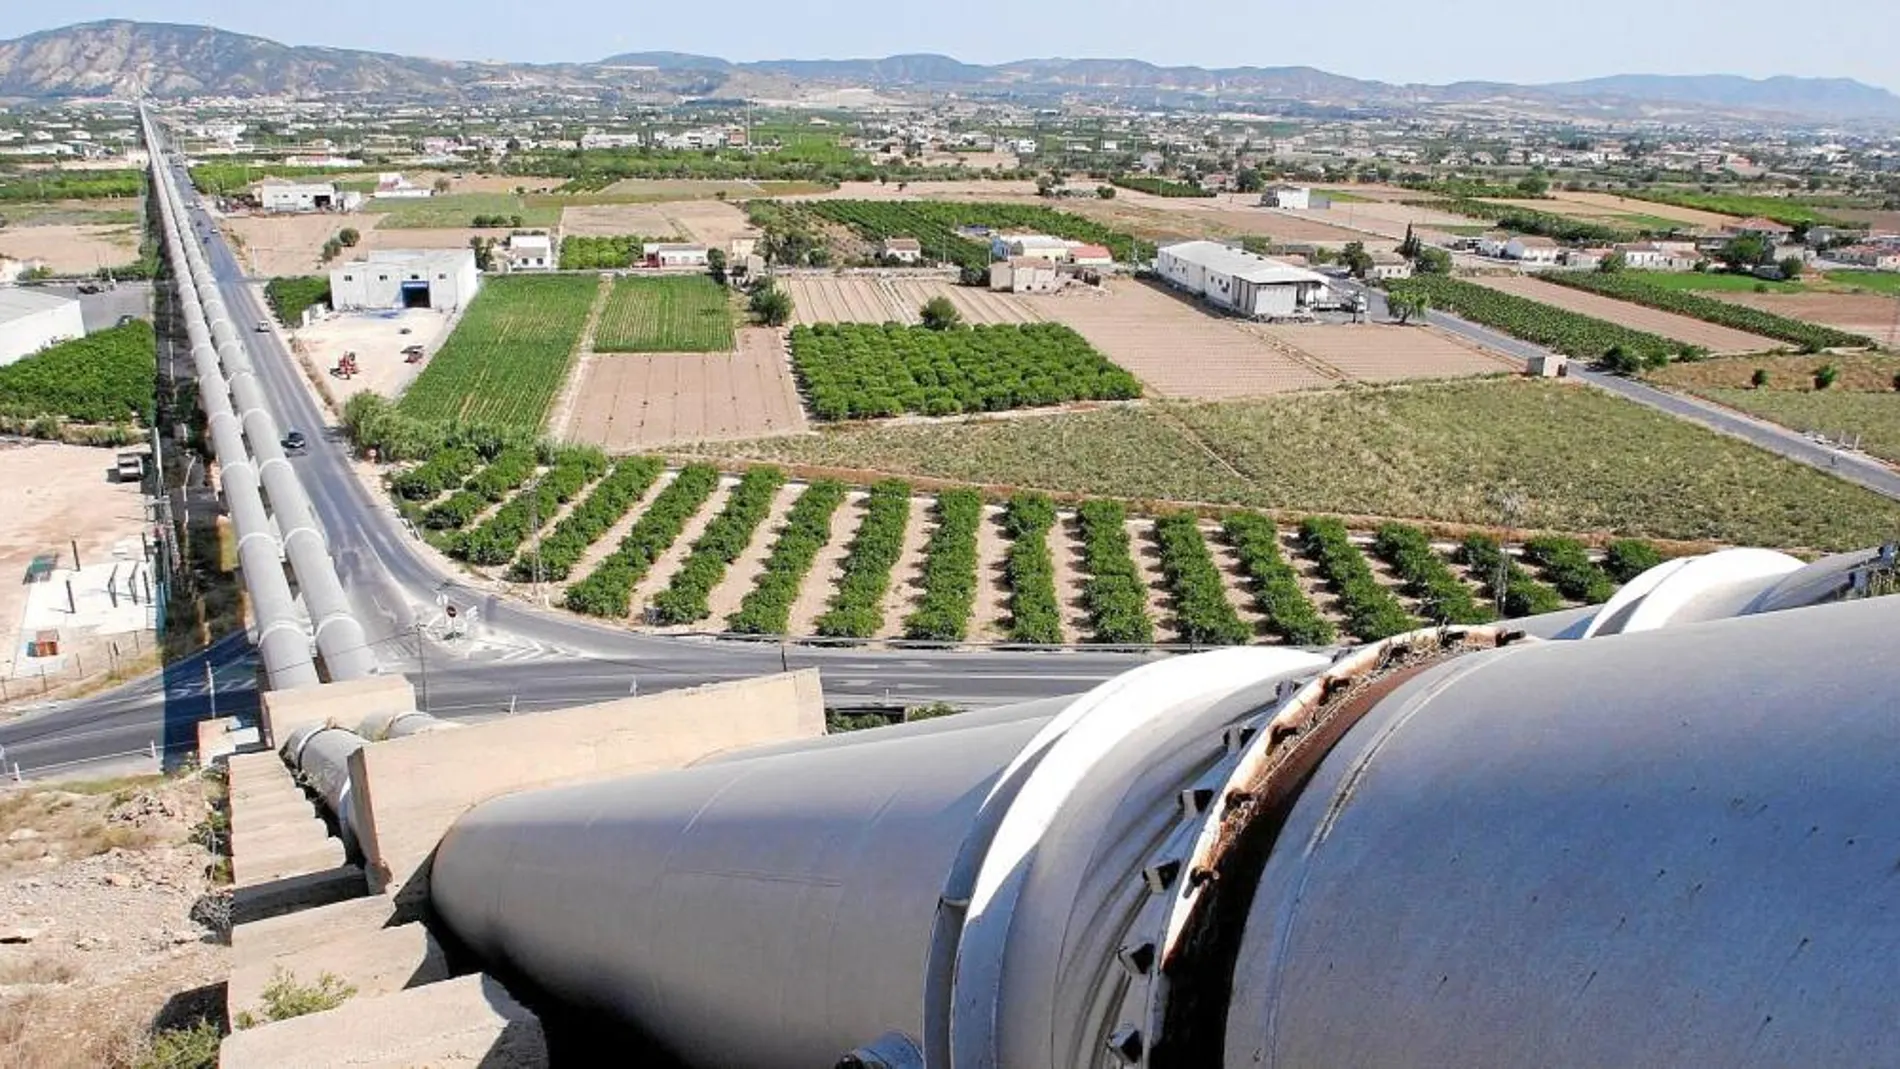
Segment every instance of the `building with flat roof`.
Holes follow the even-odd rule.
[[[1052,292],[1060,286],[1060,278],[1055,264],[1047,259],[1034,256],[1018,256],[992,263],[990,267],[989,286],[990,290],[1017,293],[1041,293]]]
[[[557,266],[552,236],[542,233],[529,234],[514,234],[508,240],[501,259],[510,272],[528,271],[553,271]]]
[[[372,250],[366,257],[334,268],[330,275],[333,307],[338,311],[391,310],[413,308],[451,310],[465,306],[479,291],[480,276],[472,249],[431,249],[423,250]]]
[[[328,211],[336,209],[342,205],[336,188],[332,183],[309,183],[280,180],[264,180],[256,188],[258,202],[264,211],[286,213]]]
[[[81,337],[85,335],[80,304],[77,300],[37,290],[0,286],[0,366],[10,364],[60,342]]]
[[[1193,293],[1218,306],[1252,318],[1292,317],[1309,314],[1329,289],[1326,278],[1316,273],[1214,241],[1196,240],[1165,246],[1157,251],[1155,267],[1158,274],[1172,286]]]

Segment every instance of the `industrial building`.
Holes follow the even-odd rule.
[[[330,183],[308,183],[270,179],[259,183],[256,188],[256,195],[259,205],[264,211],[276,213],[301,213],[338,210],[343,206],[335,185]]]
[[[14,287],[0,287],[0,366],[10,364],[59,342],[83,337],[85,333],[79,301],[49,293]]]
[[[464,306],[479,292],[480,280],[473,249],[431,249],[427,250],[373,250],[364,258],[333,269],[330,276],[333,307],[338,311],[394,310],[408,308],[451,310]]]
[[[1158,274],[1172,286],[1197,295],[1222,308],[1250,318],[1279,318],[1309,315],[1323,300],[1329,285],[1323,275],[1214,241],[1198,240],[1160,247],[1154,265]]]

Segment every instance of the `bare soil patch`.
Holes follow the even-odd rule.
[[[785,524],[786,516],[804,491],[804,486],[788,484],[779,488],[764,522],[760,524],[747,548],[730,565],[723,580],[708,595],[709,617],[705,625],[714,630],[725,630],[725,620],[740,608],[744,598],[752,589],[763,572],[765,563]]]
[[[1151,518],[1129,518],[1125,524],[1133,557],[1146,591],[1148,612],[1154,623],[1154,640],[1158,643],[1170,643],[1180,639],[1173,600],[1160,565],[1160,551],[1154,537],[1154,524]]]
[[[1535,202],[1543,206],[1542,210],[1555,212],[1566,203],[1584,206],[1588,211],[1574,214],[1590,214],[1615,213],[1648,215],[1675,220],[1694,226],[1718,229],[1734,221],[1734,217],[1702,210],[1625,197],[1609,193],[1556,191],[1551,201]]]
[[[683,237],[676,228],[676,223],[659,204],[605,204],[564,207],[561,216],[561,230],[567,236],[606,236],[639,235],[649,237]]]
[[[1526,276],[1473,276],[1472,281],[1497,290],[1703,348],[1714,354],[1765,352],[1785,348],[1784,343],[1704,321],[1559,286]]]
[[[1366,382],[1383,382],[1419,378],[1440,378],[1500,373],[1519,369],[1516,364],[1479,349],[1434,328],[1378,323],[1358,324],[1292,325],[1262,325],[1258,328],[1340,371],[1345,377]]]
[[[668,217],[674,221],[677,230],[692,240],[713,247],[722,248],[728,246],[733,239],[756,235],[760,232],[748,222],[743,212],[735,204],[714,200],[693,200],[670,203],[665,206]]]
[[[976,593],[969,633],[970,638],[981,641],[1002,641],[1006,636],[1005,627],[1009,589],[1007,580],[1006,565],[1009,543],[1003,527],[1004,509],[994,505],[986,507],[977,531],[977,553],[978,557]]]
[[[52,271],[62,273],[88,273],[102,267],[113,268],[124,265],[136,257],[138,242],[137,229],[128,225],[46,225],[0,229],[0,255],[20,260],[43,260]]]
[[[653,597],[665,590],[691,552],[693,544],[724,508],[738,479],[722,478],[714,491],[688,521],[672,544],[665,550],[638,584],[631,599],[631,611],[635,622],[641,621],[646,607]]]
[[[816,625],[843,576],[842,563],[847,554],[849,542],[863,521],[868,494],[861,491],[851,491],[844,502],[832,515],[828,542],[816,555],[790,611],[787,622],[788,633],[794,635],[811,635],[816,633]]]
[[[1711,293],[1707,296],[1792,318],[1864,335],[1883,343],[1890,343],[1900,305],[1900,298],[1866,293],[1853,294],[1810,292],[1785,294],[1729,293]]]
[[[327,273],[329,268],[371,249],[427,249],[468,247],[471,236],[504,237],[503,231],[464,229],[379,229],[383,214],[366,212],[348,215],[239,215],[223,218],[221,225],[235,240],[239,255],[254,275],[278,277]],[[322,246],[343,228],[355,228],[361,235],[360,245],[329,265],[321,261]]]
[[[899,557],[891,572],[891,581],[883,603],[883,620],[875,638],[899,638],[903,633],[905,620],[923,598],[922,576],[926,542],[937,524],[931,512],[932,499],[913,497],[910,501],[910,509]]]
[[[366,390],[393,400],[405,390],[448,337],[454,320],[450,314],[428,308],[386,313],[346,313],[329,315],[293,332],[293,345],[328,379],[332,394],[340,400]],[[349,380],[328,375],[345,353],[355,353],[359,374]],[[425,361],[409,364],[400,350],[409,345],[423,345]]]
[[[801,432],[808,426],[778,332],[756,327],[738,331],[738,349],[733,353],[597,355],[585,369],[569,437],[618,453],[634,452],[672,443],[723,440]]]
[[[831,322],[880,323],[888,322],[919,323],[921,305],[938,296],[948,297],[971,324],[1013,324],[1037,322],[1045,318],[1035,310],[1036,299],[953,284],[944,278],[865,275],[784,276],[780,282],[794,302],[794,323],[810,325]]]
[[[1073,291],[1038,299],[1035,306],[1045,318],[1071,326],[1111,359],[1133,373],[1159,395],[1169,398],[1211,399],[1256,396],[1325,385],[1330,380],[1246,330],[1241,321],[1224,318],[1151,285],[1115,279],[1100,291]]]

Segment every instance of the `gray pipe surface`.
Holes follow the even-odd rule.
[[[430,890],[438,918],[486,964],[528,979],[557,1001],[634,1026],[691,1066],[827,1066],[855,1048],[864,1064],[990,1069],[1103,1066],[1502,1067],[1900,1065],[1889,992],[1900,982],[1900,910],[1892,909],[1900,790],[1900,661],[1889,653],[1900,597],[1796,609],[1580,641],[1541,641],[1501,629],[1425,631],[1325,660],[1282,650],[1227,651],[1157,662],[1110,681],[1051,716],[996,717],[880,739],[878,732],[605,783],[518,794],[479,805],[452,828],[437,850]]]

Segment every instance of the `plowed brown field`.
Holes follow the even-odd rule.
[[[592,362],[581,385],[572,435],[576,441],[596,444],[613,453],[631,452],[672,443],[734,439],[806,430],[804,414],[776,332],[760,329],[740,330],[737,352],[708,354],[656,354],[600,356]]]

